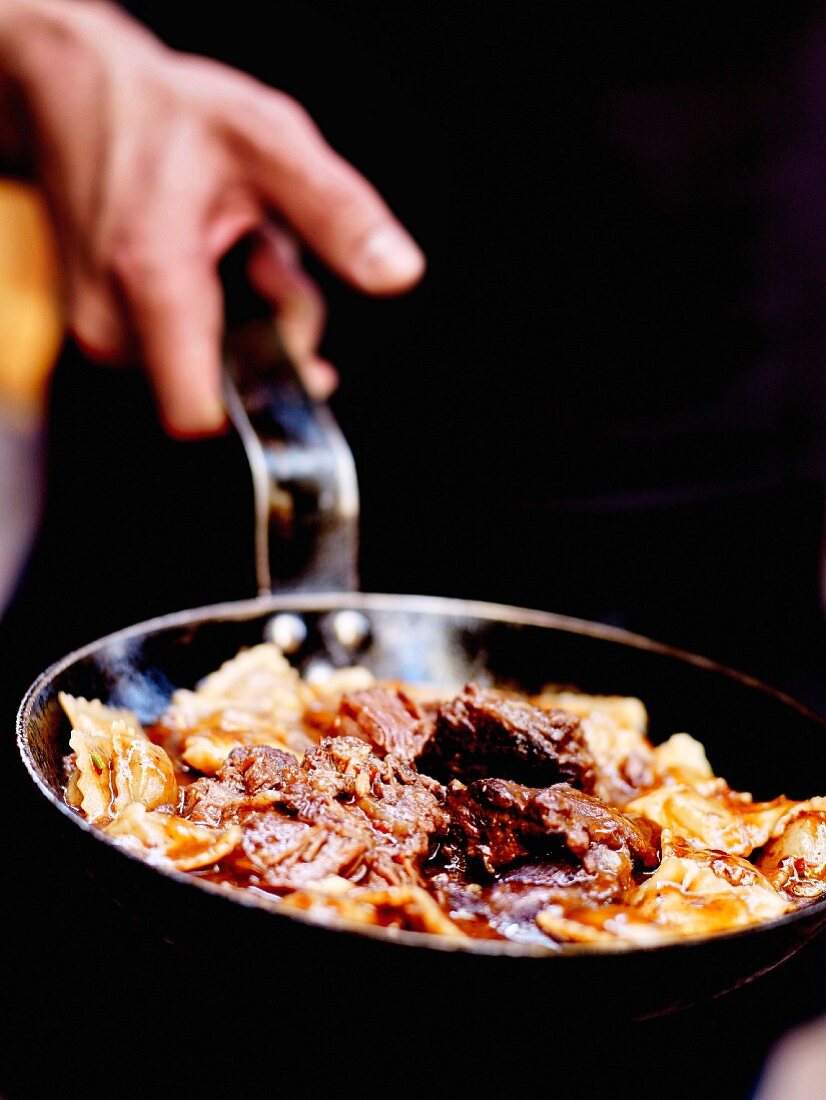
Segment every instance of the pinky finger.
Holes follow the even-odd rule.
[[[339,379],[338,373],[334,366],[326,360],[313,356],[296,365],[301,374],[304,385],[310,397],[315,401],[321,402],[326,400],[337,390]]]

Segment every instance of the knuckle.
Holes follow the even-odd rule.
[[[244,93],[234,101],[230,121],[231,129],[244,143],[253,157],[263,155],[276,163],[287,165],[304,156],[307,142],[320,142],[322,139],[310,114],[300,103],[288,94],[275,89],[256,84],[247,87]]]
[[[164,300],[174,297],[178,274],[186,262],[185,258],[171,251],[155,238],[134,231],[115,245],[112,251],[110,265],[115,278],[123,290],[156,300]]]
[[[93,288],[77,283],[69,288],[68,319],[71,324],[82,327],[85,331],[102,330],[110,327],[109,312],[100,294]]]
[[[161,258],[157,246],[148,242],[138,235],[130,234],[113,246],[111,256],[111,267],[114,273],[124,285],[141,285],[152,280],[157,274],[161,266]]]
[[[124,355],[125,339],[120,322],[99,304],[92,304],[87,300],[71,302],[68,310],[67,325],[76,342],[87,355],[94,359],[109,362],[117,361]]]
[[[276,89],[267,89],[268,106],[276,121],[289,125],[315,129],[315,125],[310,114],[301,103],[288,94]]]

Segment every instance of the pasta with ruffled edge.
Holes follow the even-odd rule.
[[[826,893],[826,798],[795,802],[782,796],[759,804],[714,776],[701,744],[682,732],[656,747],[647,740],[645,708],[639,699],[547,690],[529,701],[541,710],[577,716],[582,744],[594,760],[593,797],[661,830],[658,866],[652,871],[640,868],[619,897],[595,906],[573,893],[569,904],[554,900],[536,906],[531,918],[539,938],[622,947],[712,933],[775,918]],[[340,701],[384,688],[363,668],[338,670],[325,682],[305,683],[275,645],[263,644],[241,652],[191,690],[177,690],[151,739],[131,711],[65,695],[60,700],[72,725],[65,800],[97,828],[156,865],[219,876],[222,864],[243,851],[244,822],[222,811],[209,822],[187,811],[186,789],[194,776],[220,786],[232,755],[259,748],[289,755],[299,769],[323,736],[336,733]],[[305,873],[300,888],[280,891],[284,907],[302,910],[323,921],[338,920],[452,936],[476,935],[463,908],[453,910],[427,877],[407,870],[408,880],[364,883],[364,862],[313,879]],[[402,685],[410,714],[433,715],[438,705],[439,691]],[[361,753],[352,791],[368,794],[372,765],[361,767],[373,755]],[[379,802],[370,810],[374,824],[383,820]],[[351,716],[341,728],[360,736]],[[385,829],[397,827],[390,812]]]

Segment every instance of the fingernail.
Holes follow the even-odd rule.
[[[338,372],[330,363],[316,356],[304,360],[299,366],[306,390],[315,401],[326,401],[337,388],[339,380]]]
[[[368,290],[381,292],[404,288],[419,279],[424,272],[425,262],[424,255],[412,239],[402,230],[392,225],[383,225],[370,233],[364,241],[356,256],[356,276]]]

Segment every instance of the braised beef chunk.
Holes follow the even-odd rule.
[[[620,900],[625,887],[615,878],[596,877],[575,859],[562,854],[554,861],[547,860],[521,864],[509,869],[493,880],[485,883],[469,883],[465,876],[449,871],[439,871],[430,878],[429,887],[449,917],[467,934],[475,938],[504,938],[515,942],[547,944],[547,937],[536,924],[537,913],[556,905],[584,909]]]
[[[232,820],[240,792],[229,783],[223,783],[215,779],[199,778],[183,790],[182,815],[196,823],[217,827],[222,825],[225,819]]]
[[[534,790],[510,781],[495,778],[474,781],[467,788],[456,780],[448,787],[447,806],[452,826],[448,840],[442,845],[445,856],[449,855],[454,864],[463,856],[492,875],[502,868],[526,859],[541,847],[544,836],[542,826],[529,818],[527,813]]]
[[[419,761],[421,769],[445,782],[452,776],[467,781],[492,775],[541,788],[561,780],[588,791],[593,787],[594,761],[586,746],[578,717],[563,711],[545,711],[525,701],[502,692],[469,684],[460,694],[439,709],[433,734],[426,744]]]
[[[556,862],[529,863],[513,868],[491,882],[483,884],[470,883],[462,876],[445,872],[435,874],[428,885],[443,908],[465,933],[475,938],[505,938],[516,942],[547,944],[547,938],[537,925],[535,919],[538,913],[557,903],[576,904],[584,908],[593,903],[593,877],[576,861],[561,858]]]
[[[629,875],[634,862],[650,868],[658,862],[655,827],[649,823],[630,819],[599,799],[561,783],[539,790],[501,779],[476,780],[467,787],[455,782],[448,788],[447,804],[452,824],[450,838],[443,846],[446,852],[458,845],[470,861],[481,865],[488,874],[496,874],[505,868],[534,857],[564,854],[577,860],[591,873],[619,873],[621,869],[617,858],[603,853],[622,853]]]
[[[539,821],[548,833],[564,836],[566,846],[575,855],[583,859],[594,847],[603,846],[613,850],[627,849],[635,861],[648,868],[656,867],[658,860],[659,829],[645,818],[631,818],[596,797],[574,789],[568,784],[560,783],[535,793],[531,801],[530,814]]]
[[[381,760],[371,753],[368,745],[355,738],[340,737],[326,739],[318,746],[305,754],[304,765],[310,779],[314,781],[318,771],[333,766],[351,791],[352,802],[382,837],[388,838],[406,858],[417,859],[427,853],[428,837],[447,828],[448,818],[442,804],[444,793],[440,785],[429,777],[419,775],[414,768],[389,755]]]
[[[586,908],[621,901],[638,880],[641,869],[657,865],[658,829],[645,819],[630,819],[599,799],[561,783],[542,790],[499,779],[483,779],[466,786],[453,780],[446,795],[452,825],[447,835],[439,838],[428,867],[429,886],[449,916],[473,937],[498,936],[525,943],[548,942],[534,921],[538,912],[555,905]]]
[[[586,868],[576,860],[560,858],[554,862],[546,861],[522,865],[506,871],[496,881],[485,888],[483,895],[493,924],[500,930],[507,924],[529,924],[535,930],[534,917],[540,910],[560,901],[570,906],[576,898],[582,905],[593,904],[601,900],[600,886]]]
[[[546,712],[507,694],[470,684],[450,702],[424,709],[398,689],[376,688],[344,696],[330,735],[305,753],[303,759],[267,746],[236,748],[214,779],[200,778],[184,790],[183,815],[218,827],[240,822],[244,832],[238,847],[223,860],[234,880],[285,894],[336,875],[363,886],[425,885],[452,920],[470,935],[530,942],[548,942],[535,920],[538,912],[621,902],[642,870],[657,865],[658,829],[644,819],[632,819],[580,788],[592,785],[593,765],[576,718],[564,712]],[[416,757],[429,774],[417,770]],[[451,779],[446,789],[439,777]]]
[[[310,824],[273,811],[247,813],[244,817],[244,832],[240,849],[233,852],[232,861],[236,873],[247,875],[251,879],[256,878],[272,889],[293,890],[322,879],[329,875],[344,875],[361,864],[370,842],[369,831],[338,814],[326,824]]]
[[[347,784],[334,768],[318,775],[313,786],[308,785],[304,766],[292,755],[271,746],[237,747],[230,753],[215,779],[199,779],[184,790],[183,815],[193,820],[215,825],[228,825],[239,819],[239,815],[257,809],[281,806],[288,812],[311,812],[305,805],[308,801],[335,798],[346,789]]]
[[[411,761],[419,755],[432,731],[432,719],[418,704],[402,691],[378,687],[348,694],[342,697],[333,730],[340,735],[358,737],[366,741],[378,756],[393,755],[400,760]]]
[[[274,890],[296,889],[335,873],[365,884],[418,884],[419,866],[428,851],[430,835],[447,829],[447,816],[441,804],[443,793],[438,783],[391,756],[379,759],[361,739],[335,736],[308,751],[300,764],[293,756],[265,745],[233,749],[216,779],[200,779],[185,791],[183,814],[192,820],[216,824],[243,823],[244,835],[241,844],[229,858],[236,874]]]
[[[253,746],[245,752],[235,751],[231,753],[219,774],[225,781],[229,780],[241,786],[248,795],[252,796],[262,791],[268,791],[279,788],[289,790],[302,782],[302,766],[293,755],[267,746]]]

